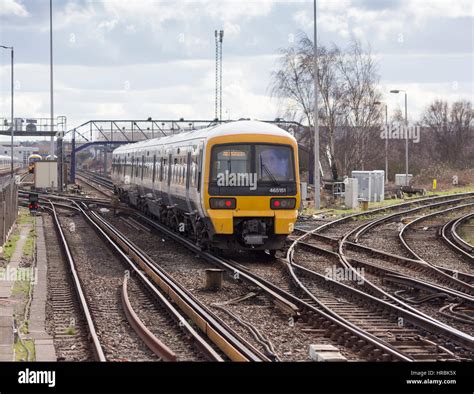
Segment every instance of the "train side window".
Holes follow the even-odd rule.
[[[147,178],[151,183],[153,176],[153,169],[154,171],[153,165],[154,167],[153,158],[151,157],[148,158],[147,174]]]
[[[160,159],[160,167],[159,178],[160,182],[164,180],[164,166],[166,166],[166,158],[165,160],[162,156]]]
[[[173,167],[172,172],[173,170],[172,182],[174,183],[178,183],[178,158],[175,158],[173,164],[174,162]]]
[[[189,189],[191,180],[192,168],[192,162],[191,155],[191,151],[188,151],[187,156],[186,175],[186,189]]]
[[[197,159],[198,159],[197,155],[192,155],[192,159],[191,157],[192,162],[190,167],[191,185],[192,187],[196,187],[197,183],[198,170]]]
[[[156,154],[153,155],[153,159],[152,176],[152,183],[156,182],[155,181],[156,173]]]
[[[137,179],[138,177],[138,176],[140,168],[140,159],[138,156],[135,161],[136,161],[135,170],[135,175],[134,175]]]
[[[198,149],[197,158],[197,189],[198,193],[201,189],[202,167],[203,165],[203,156],[202,151],[203,153],[202,145],[203,147],[202,143],[201,143]]]
[[[168,185],[170,185],[171,181],[172,162],[172,156],[170,153],[168,157],[169,158],[168,173],[167,175]]]

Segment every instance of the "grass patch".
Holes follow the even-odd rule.
[[[14,232],[6,243],[4,247],[4,252],[3,256],[5,260],[10,261],[13,254],[16,248],[17,243],[20,238],[20,236],[16,229],[15,228]]]
[[[27,357],[27,352],[26,350],[18,339],[17,339],[14,345],[15,359],[15,361],[26,361]],[[35,350],[34,341],[32,340],[23,340],[23,342],[28,349],[30,353],[30,361],[35,361]]]
[[[21,328],[21,333],[26,335],[27,334],[29,333],[29,320],[26,320],[23,324]]]
[[[446,195],[463,193],[474,192],[474,187],[472,186],[465,186],[463,187],[454,187],[446,190],[440,191],[427,191],[427,195],[431,196],[436,195]]]
[[[30,288],[30,281],[28,280],[26,281],[15,281],[14,284],[12,291],[12,295],[23,295],[28,296]]]
[[[35,244],[35,239],[36,235],[34,229],[31,229],[29,233],[23,248],[23,254],[28,257],[29,257],[33,256]]]
[[[69,327],[65,330],[65,334],[68,335],[76,335],[77,331],[75,327]]]
[[[28,210],[22,209],[20,210],[20,214],[17,220],[17,223],[20,225],[31,224],[32,226],[35,222],[35,217],[31,215],[30,214]]]

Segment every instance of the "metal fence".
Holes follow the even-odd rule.
[[[15,181],[15,179],[9,179],[6,181],[0,182],[0,246],[4,245],[16,220],[18,213],[18,186]]]

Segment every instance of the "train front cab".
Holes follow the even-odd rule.
[[[297,218],[300,199],[297,141],[290,137],[252,134],[215,137],[210,141],[207,148],[203,194],[203,201],[211,231],[211,244],[220,249],[278,250],[282,248],[288,235],[292,232]],[[232,173],[236,174],[233,178]]]

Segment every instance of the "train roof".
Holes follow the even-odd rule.
[[[36,154],[32,154],[28,156],[28,159],[33,158],[38,158],[36,157],[42,158],[42,156],[38,154],[34,153]]]
[[[235,121],[213,126],[208,128],[194,130],[157,138],[141,141],[136,143],[123,145],[114,150],[114,153],[124,153],[138,149],[152,147],[157,145],[177,143],[195,139],[206,140],[214,137],[221,136],[239,134],[259,134],[275,136],[282,136],[294,139],[291,134],[277,126],[266,122],[256,121]]]
[[[9,160],[7,161],[11,160],[11,156],[5,155],[0,155],[0,160]],[[20,161],[18,157],[14,157],[14,161]]]

